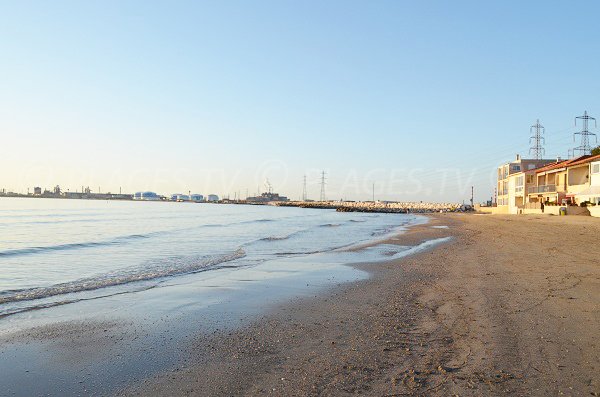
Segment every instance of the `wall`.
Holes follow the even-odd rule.
[[[591,185],[596,186],[600,186],[600,173],[595,173],[597,174],[591,174],[591,180],[590,178],[591,184]],[[600,164],[600,162],[595,162],[590,165],[592,166],[595,164]]]
[[[500,206],[498,207],[492,207],[492,214],[508,214],[508,206]]]
[[[588,209],[584,207],[574,206],[567,206],[567,215],[582,215],[586,216],[591,214],[590,213]],[[549,206],[545,206],[544,211],[545,214],[558,215],[556,216],[560,215],[560,208],[563,206],[551,206],[547,205]]]
[[[506,206],[490,207],[483,207],[475,205],[475,210],[480,213],[493,214],[508,214],[508,207]]]
[[[542,209],[529,208],[525,208],[522,210],[522,214],[537,214],[541,215],[543,214],[541,210]]]

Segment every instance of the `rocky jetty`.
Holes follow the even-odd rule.
[[[422,213],[445,212],[462,212],[470,210],[470,206],[453,203],[437,203],[415,202],[351,202],[329,201],[319,202],[289,201],[287,202],[273,202],[268,204],[278,206],[287,206],[307,208],[332,209],[341,212],[366,212],[389,213]]]

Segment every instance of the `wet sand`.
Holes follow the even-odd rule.
[[[359,265],[373,274],[369,280],[344,285],[314,297],[302,298],[280,306],[251,324],[236,331],[217,332],[194,339],[179,368],[152,376],[122,391],[123,395],[212,395],[216,396],[259,395],[295,396],[357,394],[379,396],[425,395],[429,396],[534,395],[600,395],[600,221],[589,217],[566,217],[466,215],[441,214],[432,216],[430,224],[412,227],[409,231],[386,242],[391,244],[412,245],[434,238],[453,236],[453,241],[416,255],[391,262]],[[451,228],[433,228],[446,225]]]

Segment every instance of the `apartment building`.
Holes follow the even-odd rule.
[[[501,165],[497,170],[497,197],[496,204],[498,208],[498,213],[517,213],[519,207],[521,207],[527,202],[527,189],[535,185],[534,172],[536,169],[542,167],[555,161],[550,159],[524,159],[518,154],[514,161]]]

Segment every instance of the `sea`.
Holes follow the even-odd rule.
[[[410,214],[347,213],[328,210],[285,207],[199,203],[110,201],[24,198],[0,198],[0,386],[0,395],[98,395],[111,395],[166,371],[176,371],[193,359],[193,352],[204,343],[204,338],[250,324],[289,301],[314,297],[324,290],[370,277],[365,267],[402,257],[436,243],[432,241],[411,247],[389,243],[411,225],[427,222],[427,218]]]
[[[0,198],[0,318],[24,312],[125,293],[133,293],[155,287],[170,279],[192,275],[205,278],[213,272],[239,273],[240,269],[259,269],[266,265],[284,270],[291,264],[302,262],[307,272],[319,267],[322,262],[331,263],[331,257],[322,254],[337,253],[337,262],[377,260],[379,254],[388,259],[390,252],[376,252],[374,256],[357,258],[339,253],[350,247],[378,240],[413,224],[423,222],[424,218],[414,215],[394,214],[345,213],[328,210],[285,207],[198,203],[108,201],[24,198]]]

